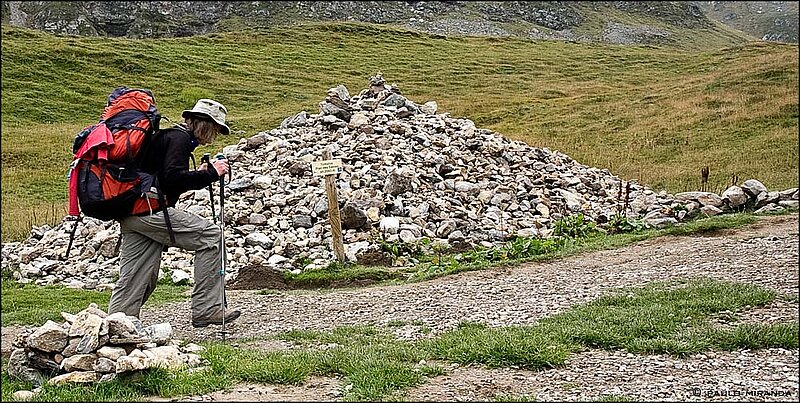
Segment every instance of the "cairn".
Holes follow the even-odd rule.
[[[139,319],[120,312],[109,315],[93,304],[76,314],[61,312],[65,322],[60,324],[50,320],[38,328],[29,328],[19,334],[13,344],[13,349],[8,360],[7,372],[10,377],[40,386],[45,382],[55,385],[66,383],[94,383],[110,381],[120,374],[133,373],[155,367],[171,369],[200,367],[206,364],[198,354],[205,349],[201,346],[191,343],[185,344],[172,338],[172,326],[168,323],[160,323],[145,327]]]

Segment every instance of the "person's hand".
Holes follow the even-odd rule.
[[[228,159],[214,159],[212,163],[212,165],[218,174],[218,176],[222,177],[224,175],[229,171],[229,164],[227,160]]]

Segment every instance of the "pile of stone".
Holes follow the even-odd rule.
[[[13,344],[14,348],[8,360],[8,376],[40,386],[45,382],[55,385],[66,383],[93,383],[110,381],[119,374],[136,372],[155,367],[171,369],[200,367],[206,364],[198,354],[204,347],[191,343],[183,345],[180,341],[172,339],[172,329],[169,323],[160,323],[145,327],[139,319],[120,312],[109,315],[93,304],[76,314],[61,312],[65,321],[62,325],[49,320],[41,327],[28,329],[19,335]]]
[[[477,128],[471,120],[438,113],[435,100],[420,105],[403,96],[396,85],[389,85],[380,74],[371,78],[368,87],[353,97],[343,85],[331,88],[315,115],[304,111],[286,118],[278,128],[259,133],[223,149],[232,166],[233,178],[226,186],[225,236],[229,258],[227,280],[234,279],[242,268],[270,266],[278,270],[298,271],[328,265],[333,259],[324,178],[313,175],[312,164],[326,153],[342,161],[342,171],[335,175],[347,259],[364,264],[388,261],[377,241],[416,243],[424,238],[456,248],[490,247],[514,235],[550,237],[553,223],[563,216],[580,213],[601,225],[619,213],[657,227],[674,224],[700,214],[711,215],[750,207],[772,210],[796,206],[797,189],[769,193],[759,181],[750,180],[721,194],[690,192],[675,196],[618,178],[607,170],[583,165],[563,153],[510,140],[490,130]],[[119,225],[114,222],[106,223],[88,218],[78,224],[71,258],[63,258],[74,222],[65,220],[54,228],[35,227],[27,241],[2,245],[3,267],[11,268],[17,281],[41,284],[62,284],[78,288],[102,289],[112,287],[118,272]],[[164,255],[162,274],[177,282],[191,281],[192,255],[171,247]],[[211,220],[211,199],[206,189],[185,193],[178,206]],[[214,192],[218,215],[218,189]]]
[[[675,194],[675,199],[686,203],[684,206],[692,218],[698,214],[709,217],[728,212],[751,211],[760,214],[765,213],[778,212],[788,209],[798,209],[798,188],[792,188],[781,191],[769,191],[760,181],[753,179],[748,179],[739,186],[733,185],[728,188],[720,195],[710,192],[704,192],[700,191],[679,193]]]

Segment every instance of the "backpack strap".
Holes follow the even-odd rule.
[[[166,203],[165,197],[160,185],[159,180],[159,176],[157,173],[155,176],[155,184],[157,191],[159,201],[159,205],[160,205],[164,214],[164,217],[171,243],[174,244],[176,243],[173,227],[172,229],[171,223],[168,212],[168,207]]]

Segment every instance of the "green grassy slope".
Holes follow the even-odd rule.
[[[342,83],[354,94],[366,86],[368,77],[379,71],[415,102],[438,101],[440,111],[473,119],[476,124],[530,144],[563,151],[584,164],[607,168],[621,177],[673,192],[698,189],[700,167],[709,165],[712,185],[720,190],[734,173],[742,180],[755,176],[772,189],[798,186],[798,46],[759,42],[707,51],[663,47],[619,46],[510,39],[437,37],[383,27],[355,24],[313,24],[271,29],[262,34],[238,33],[174,39],[142,40],[64,37],[2,26],[2,241],[26,237],[31,225],[62,218],[67,191],[64,175],[71,158],[71,141],[78,129],[97,120],[108,93],[118,85],[152,88],[162,113],[175,120],[200,97],[214,97],[229,107],[231,128],[238,134],[218,140],[213,150],[277,126],[283,118],[303,110],[315,113],[328,88]]]

